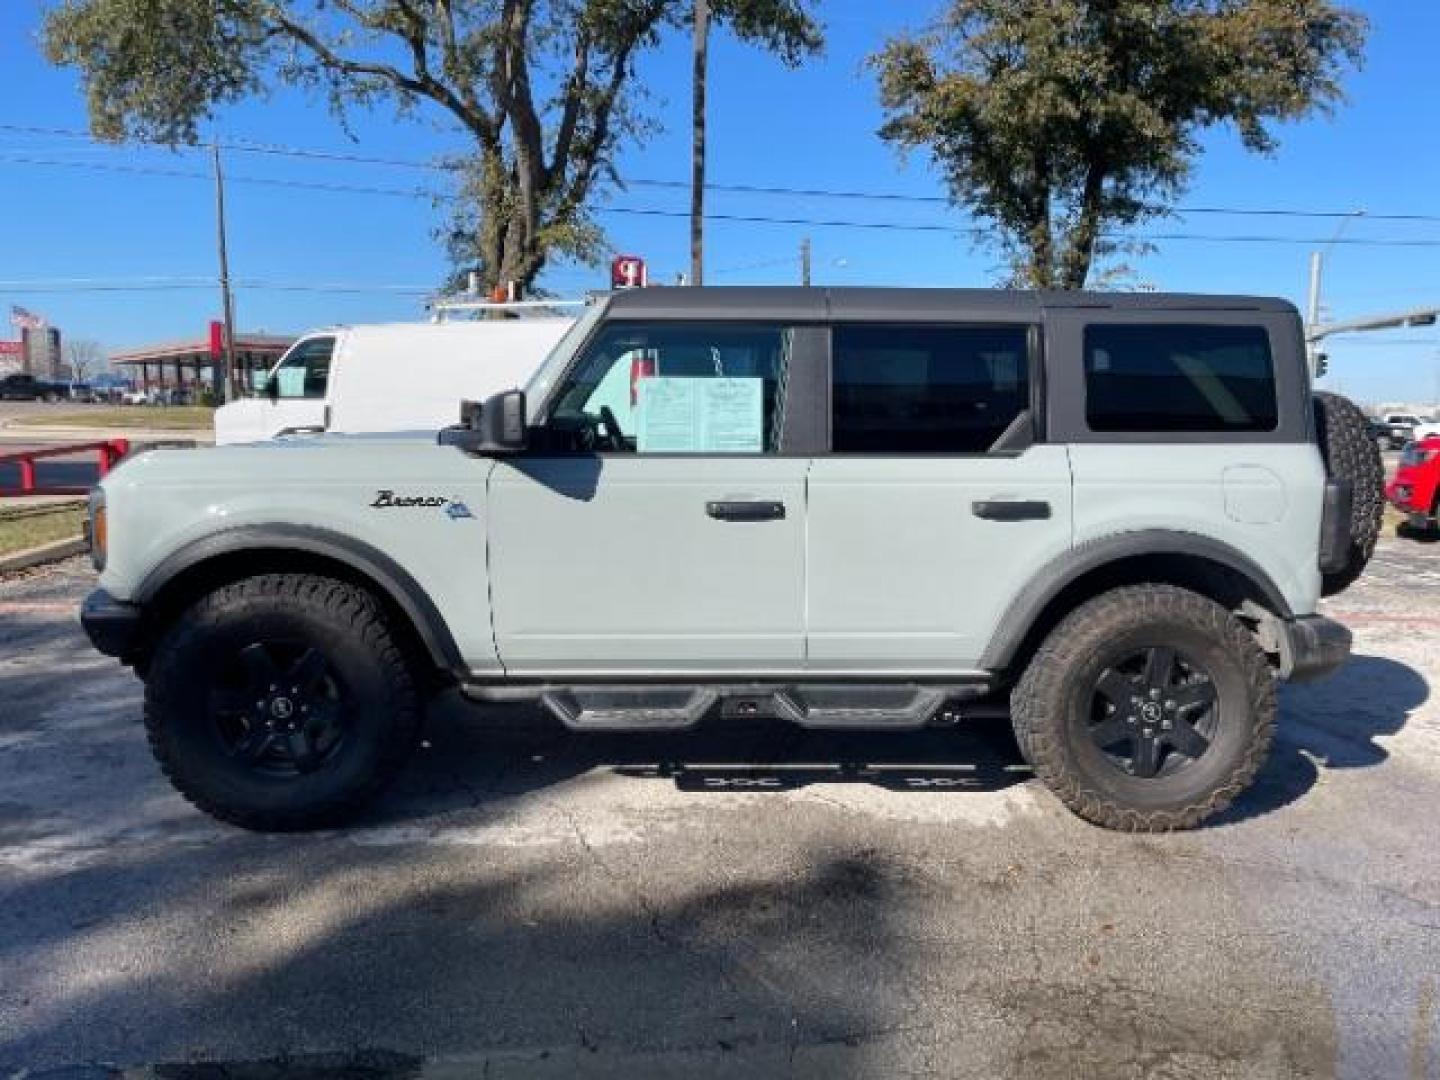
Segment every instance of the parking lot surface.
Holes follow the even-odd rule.
[[[572,737],[531,712],[481,713],[444,703],[401,786],[356,827],[317,835],[257,836],[219,825],[189,808],[163,781],[144,746],[138,681],[85,644],[74,608],[94,579],[80,560],[0,584],[0,1075],[109,1076],[115,1068],[220,1062],[224,1071],[161,1069],[163,1076],[676,1075],[1155,1077],[1440,1076],[1440,721],[1431,687],[1440,673],[1440,545],[1386,540],[1367,578],[1326,608],[1356,630],[1356,658],[1332,681],[1284,690],[1279,741],[1258,785],[1217,824],[1185,835],[1138,837],[1103,832],[1071,817],[1027,773],[1003,721],[981,721],[913,735],[827,737],[759,724],[668,737]]]

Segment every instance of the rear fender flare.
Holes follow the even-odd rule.
[[[1017,596],[991,638],[978,666],[988,671],[1007,669],[1050,604],[1068,587],[1086,575],[1109,565],[1140,556],[1190,556],[1223,566],[1244,578],[1262,599],[1265,607],[1281,618],[1291,618],[1294,612],[1269,574],[1253,560],[1230,545],[1205,535],[1173,530],[1153,529],[1122,533],[1090,540],[1051,561],[1028,582]]]

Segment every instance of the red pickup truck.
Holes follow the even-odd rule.
[[[1409,523],[1412,528],[1428,531],[1437,528],[1437,495],[1440,491],[1440,436],[1432,436],[1407,444],[1395,476],[1386,489],[1386,496],[1390,503],[1409,516]]]

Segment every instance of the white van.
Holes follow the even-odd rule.
[[[538,317],[499,320],[365,325],[332,328],[308,333],[296,341],[271,370],[261,396],[230,402],[215,412],[215,442],[225,444],[263,440],[284,433],[327,430],[345,432],[410,430],[442,427],[458,422],[461,399],[479,400],[506,389],[523,386],[574,320],[562,317]]]

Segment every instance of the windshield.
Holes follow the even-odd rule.
[[[582,316],[576,320],[556,344],[532,376],[525,389],[531,415],[535,415],[536,408],[548,395],[549,391],[576,349],[599,321],[607,305],[603,299],[590,305]]]

